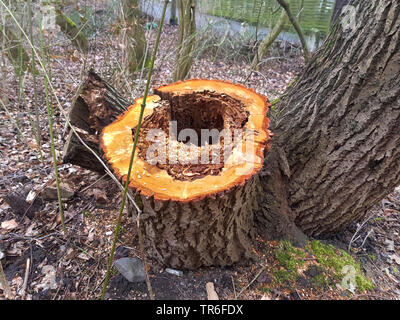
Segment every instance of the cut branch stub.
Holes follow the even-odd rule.
[[[88,75],[79,88],[74,100],[68,117],[71,124],[84,142],[92,149],[97,152],[99,146],[98,135],[104,127],[116,119],[130,104],[109,84],[103,80],[91,69]],[[63,153],[63,162],[74,164],[93,171],[104,172],[104,168],[94,155],[79,141],[74,132],[67,126],[67,132]]]
[[[155,88],[156,95],[148,97],[131,175],[129,187],[140,195],[143,209],[140,219],[149,257],[167,266],[186,269],[215,265],[230,265],[252,256],[251,237],[253,222],[253,213],[257,208],[258,173],[263,164],[264,152],[269,148],[270,136],[267,114],[268,103],[266,98],[243,86],[216,80],[199,80],[195,79]],[[133,146],[133,137],[138,123],[142,97],[114,122],[103,129],[100,140],[102,150],[113,171],[124,181],[128,172],[130,154]]]

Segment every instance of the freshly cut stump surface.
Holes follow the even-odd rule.
[[[194,79],[155,88],[155,95],[148,97],[131,175],[130,184],[131,191],[138,194],[143,211],[140,217],[140,221],[148,257],[165,266],[183,269],[193,269],[203,266],[224,266],[245,261],[252,256],[251,243],[254,211],[258,208],[258,173],[263,164],[264,155],[270,144],[269,120],[266,116],[269,106],[266,98],[243,86],[222,81]],[[115,173],[125,182],[128,171],[129,160],[138,123],[141,104],[144,100],[140,98],[115,121],[103,129],[100,140],[104,156]]]

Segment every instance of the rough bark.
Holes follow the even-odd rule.
[[[191,68],[193,61],[193,52],[195,44],[196,29],[195,16],[195,2],[192,0],[178,0],[179,22],[178,48],[173,75],[173,81],[183,80],[188,74]]]
[[[138,2],[138,0],[122,0],[123,10],[123,20],[125,24],[122,35],[125,46],[125,51],[124,49],[125,57],[125,64],[129,72],[132,73],[138,70],[142,66],[144,57],[145,57],[146,41],[144,30],[140,22],[140,12]]]
[[[110,123],[131,104],[126,100],[111,86],[99,77],[92,69],[83,83],[80,87],[72,104],[71,110],[69,114],[69,120],[85,143],[94,150],[100,155],[98,135],[104,127]],[[93,171],[103,172],[104,168],[98,161],[94,155],[82,145],[72,130],[67,130],[66,139],[63,152],[63,162],[74,164]]]
[[[141,201],[143,205],[143,212],[140,218],[140,223],[144,236],[144,242],[148,256],[154,262],[162,265],[180,269],[195,269],[201,266],[225,266],[240,262],[247,263],[253,256],[251,246],[254,218],[253,213],[258,207],[257,198],[259,183],[257,175],[244,185],[231,190],[227,193],[213,197],[207,197],[202,200],[194,202],[160,201],[147,197],[141,196]],[[135,212],[135,208],[129,209]]]
[[[276,169],[265,166],[262,183],[265,193],[263,208],[257,218],[265,235],[271,237],[286,233],[285,224],[288,220],[310,235],[320,235],[340,231],[351,223],[364,217],[370,208],[395,188],[400,182],[400,64],[400,2],[395,0],[352,1],[357,6],[356,29],[344,32],[338,24],[314,57],[312,61],[276,107],[276,112],[272,114],[272,130],[275,135],[272,148],[266,160],[266,164],[276,162]],[[271,190],[271,178],[276,186],[277,191]],[[276,220],[282,229],[275,230]]]
[[[349,4],[350,0],[336,0],[331,21],[331,25],[333,25],[337,20],[341,13],[344,6]]]

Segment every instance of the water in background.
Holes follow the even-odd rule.
[[[212,25],[213,29],[223,34],[229,33],[233,36],[238,33],[244,34],[248,34],[250,38],[255,39],[257,29],[257,39],[261,39],[267,35],[278,19],[282,10],[276,0],[197,0],[196,24],[199,29]],[[310,50],[313,51],[320,45],[329,31],[331,16],[332,16],[335,0],[290,0],[290,7],[293,14],[295,14],[304,34]],[[161,19],[162,3],[156,0],[141,0],[141,10],[145,13],[157,19]],[[280,40],[300,44],[297,34],[289,23],[278,38]],[[169,21],[170,12],[168,6],[165,22]]]
[[[281,8],[276,0],[252,0],[248,1],[244,0],[198,0],[198,8],[203,12],[209,14],[252,24],[257,24],[257,20],[260,26],[269,27],[273,26],[279,18]],[[326,35],[329,31],[330,22],[333,11],[335,0],[290,0],[290,8],[292,12],[296,17],[304,33],[309,34],[313,33],[317,30],[324,33]],[[286,28],[290,31],[295,32],[289,22]]]

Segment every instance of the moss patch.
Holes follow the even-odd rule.
[[[279,247],[276,251],[276,258],[279,264],[272,272],[277,283],[282,284],[288,281],[295,281],[299,274],[298,270],[304,265],[306,256],[305,252],[292,246],[292,244],[288,241],[281,241]]]
[[[307,249],[315,256],[326,274],[328,275],[336,281],[340,282],[349,272],[349,270],[354,270],[354,277],[357,285],[356,289],[361,291],[374,289],[374,287],[371,281],[365,277],[361,269],[360,261],[355,261],[353,257],[343,250],[337,249],[331,245],[326,245],[318,241],[314,240],[307,245]]]
[[[331,245],[324,244],[317,240],[313,240],[303,249],[296,248],[288,241],[281,241],[273,252],[275,260],[272,267],[269,269],[273,279],[272,286],[276,285],[281,287],[296,288],[296,282],[300,277],[305,279],[316,288],[322,289],[328,287],[334,287],[338,284],[341,284],[343,279],[353,280],[354,290],[361,291],[370,290],[374,288],[372,282],[362,273],[360,262],[356,261],[350,254]]]

